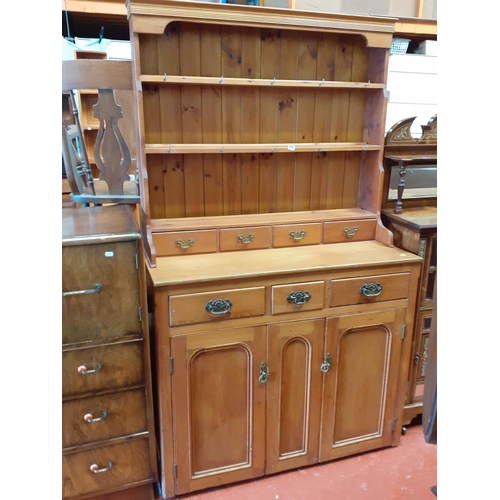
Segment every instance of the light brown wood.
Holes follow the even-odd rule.
[[[273,227],[273,247],[300,246],[304,245],[319,244],[323,238],[323,225],[319,223],[312,223],[310,224],[299,224],[277,225]]]
[[[88,497],[89,500],[155,500],[155,493],[154,488],[152,484],[145,484],[145,485],[122,489],[116,492],[112,493]]]
[[[266,361],[266,348],[265,329],[261,327],[232,330],[225,335],[211,332],[172,339],[172,353],[174,360],[173,390],[176,449],[176,463],[184,466],[179,467],[176,493],[180,494],[210,486],[256,477],[264,473],[265,418],[266,383],[259,383],[260,363]],[[207,404],[211,407],[211,412],[203,411]],[[222,441],[225,445],[220,447]]]
[[[220,251],[234,251],[249,250],[267,248],[271,246],[271,226],[264,226],[260,227],[245,227],[244,230],[240,229],[220,229]]]
[[[164,233],[155,233],[153,236],[153,241],[155,245],[158,257],[176,255],[182,255],[204,253],[215,252],[217,249],[217,232],[214,230],[208,230],[206,231],[184,231]]]
[[[325,284],[323,280],[318,282],[314,282],[296,283],[284,285],[273,286],[271,302],[272,314],[282,314],[292,312],[298,312],[312,310],[324,309]],[[294,301],[293,296],[289,298],[289,294],[297,294],[297,292],[306,293],[308,294],[305,299],[300,296]]]
[[[395,309],[372,314],[348,315],[327,320],[326,352],[331,354],[331,367],[326,375],[323,395],[322,428],[320,451],[320,457],[322,461],[364,451],[391,444],[393,435],[392,422],[395,423],[398,410],[395,399],[398,379],[395,375],[399,368],[402,343],[402,330],[406,309]]]
[[[222,289],[207,293],[184,295],[179,295],[170,297],[170,325],[173,326],[224,320],[243,317],[264,315],[265,310],[264,306],[265,292],[264,287],[258,287],[254,288],[246,288],[231,290],[226,290]],[[227,302],[219,308],[214,308],[212,313],[206,309],[208,304],[220,300]]]
[[[330,306],[334,307],[351,304],[359,304],[404,298],[408,298],[410,277],[409,273],[400,273],[402,274],[384,275],[376,275],[357,278],[334,280],[332,281],[331,298]],[[363,295],[362,288],[374,284],[380,285],[381,289],[377,291],[375,296]]]
[[[336,243],[352,241],[356,241],[375,240],[376,220],[365,221],[359,220],[350,220],[352,221],[334,222],[325,222],[324,227],[323,243]]]
[[[266,473],[275,473],[295,467],[300,467],[316,463],[318,459],[319,448],[322,372],[318,369],[322,361],[324,333],[324,319],[305,321],[270,326],[268,330],[268,364],[270,371],[267,387],[267,432]]]

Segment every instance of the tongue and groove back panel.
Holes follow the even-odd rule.
[[[362,162],[378,163],[380,147],[367,149],[366,144],[380,146],[380,140],[367,137],[367,121],[383,104],[384,65],[376,62],[379,50],[367,47],[365,37],[357,35],[182,22],[169,23],[162,35],[139,34],[147,166],[149,181],[150,215],[152,219],[304,211],[357,207]],[[213,84],[157,82],[147,76],[209,77],[216,78]],[[220,145],[249,145],[243,152],[196,152],[197,146]],[[258,85],[222,85],[218,83],[231,78],[269,81]],[[322,80],[363,84],[357,88],[325,87]],[[167,153],[168,145],[189,145],[189,154],[175,153],[175,146]],[[289,145],[286,153],[272,151],[275,144]],[[314,86],[300,86],[303,81],[320,82]],[[306,145],[305,152],[292,152],[301,144]],[[267,152],[251,146],[270,145]],[[274,86],[273,80],[279,80],[282,85]]]

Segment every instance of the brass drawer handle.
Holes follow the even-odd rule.
[[[357,233],[358,229],[357,227],[347,228],[347,227],[343,229],[343,233],[349,238],[351,238]]]
[[[320,366],[320,371],[324,373],[328,372],[331,364],[330,363],[331,357],[330,353],[327,353],[324,361]]]
[[[289,303],[293,303],[297,305],[301,305],[306,303],[306,302],[310,300],[311,296],[310,292],[304,291],[300,291],[296,292],[292,292],[287,295],[287,300]]]
[[[296,242],[301,240],[305,237],[306,233],[306,232],[302,230],[303,231],[297,232],[290,232],[290,237]]]
[[[90,469],[94,474],[106,472],[110,470],[112,466],[112,462],[108,461],[107,467],[100,468],[98,464],[92,464],[90,467]]]
[[[192,246],[193,246],[194,242],[194,240],[193,239],[183,240],[178,239],[177,241],[176,239],[176,246],[182,249],[182,250],[186,250]]]
[[[270,370],[269,369],[265,362],[261,362],[260,367],[259,379],[259,383],[266,383],[268,379]]]
[[[254,239],[254,235],[252,234],[248,234],[250,235],[238,235],[237,240],[243,244],[246,245],[250,244],[253,240]]]
[[[365,296],[368,297],[375,297],[381,294],[382,292],[383,286],[379,283],[371,283],[363,285],[360,289],[360,293]]]
[[[220,315],[229,313],[232,305],[232,302],[228,299],[219,299],[213,300],[208,302],[205,307],[206,311],[214,315]]]
[[[93,417],[93,415],[89,413],[84,415],[83,419],[88,423],[92,423],[107,419],[107,413],[106,411],[102,411],[101,413],[101,417]]]
[[[97,293],[101,291],[102,289],[102,285],[96,283],[93,289],[80,290],[74,291],[62,292],[63,297],[75,295],[90,294]]]
[[[97,372],[101,370],[102,369],[102,365],[99,363],[98,362],[95,369],[90,369],[90,370],[84,365],[79,366],[77,369],[77,370],[81,375],[85,375]]]

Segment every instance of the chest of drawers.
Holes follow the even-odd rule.
[[[154,498],[152,484],[156,477],[155,442],[151,382],[151,374],[142,243],[131,209],[127,206],[66,209],[62,211],[62,444],[62,498],[132,499],[142,500]]]

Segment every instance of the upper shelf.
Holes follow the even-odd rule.
[[[174,76],[165,74],[163,75],[140,75],[140,81],[144,83],[188,84],[201,85],[218,85],[266,87],[270,86],[281,87],[299,87],[357,89],[363,88],[368,89],[385,89],[386,87],[384,83],[359,82],[337,81],[314,80],[286,79],[270,79],[254,78],[250,79],[235,77],[224,77],[222,74],[220,77]]]

